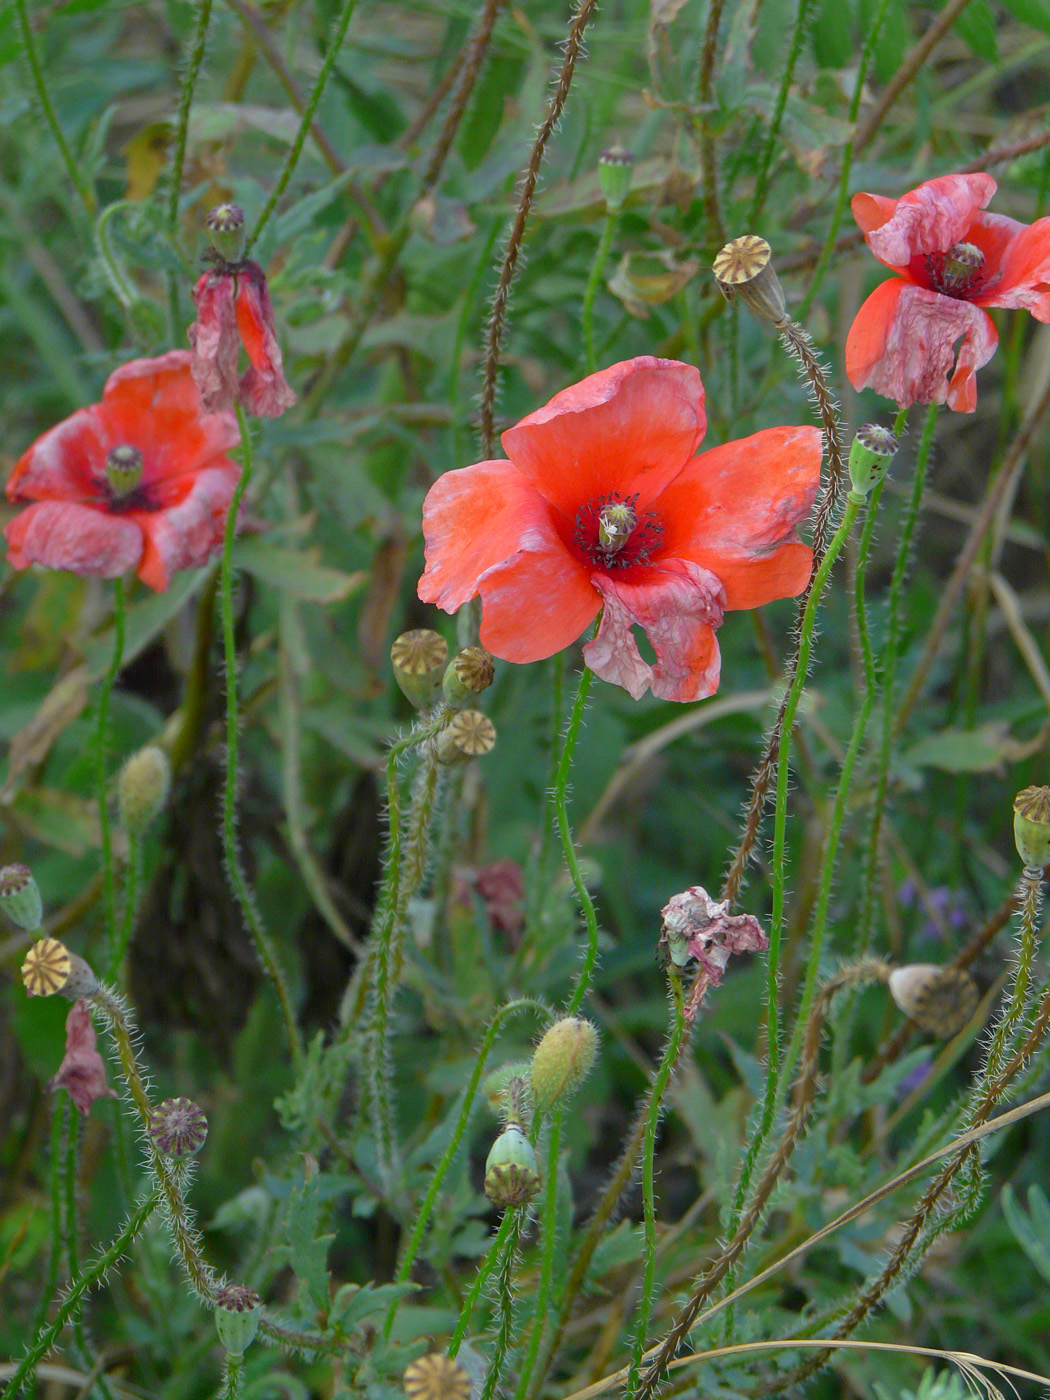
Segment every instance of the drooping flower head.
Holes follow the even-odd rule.
[[[207,411],[231,409],[237,401],[258,417],[278,417],[298,400],[284,377],[282,353],[277,339],[272,305],[265,274],[257,262],[242,258],[244,214],[236,204],[223,204],[210,211],[206,221],[213,237],[212,268],[199,279],[193,293],[199,317],[187,330],[193,353],[193,373]],[[242,344],[250,363],[243,376],[238,374],[238,362]]]
[[[987,174],[953,174],[930,180],[898,199],[863,193],[854,196],[850,207],[870,249],[897,276],[881,284],[862,305],[846,339],[846,372],[855,389],[870,387],[904,407],[917,403],[947,403],[951,409],[970,413],[976,406],[975,372],[993,355],[999,336],[985,307],[1026,308],[1040,321],[1050,321],[1050,217],[1026,225],[1005,216],[982,212],[997,188],[995,180]]]
[[[76,1000],[67,1015],[65,1055],[58,1071],[47,1086],[53,1092],[61,1087],[66,1089],[80,1113],[86,1116],[95,1100],[106,1097],[115,1098],[117,1094],[107,1085],[104,1061],[96,1048],[96,1035],[85,1001]]]
[[[221,544],[225,517],[240,471],[227,454],[241,439],[232,413],[205,414],[192,376],[189,351],[172,351],[158,358],[134,360],[115,371],[106,382],[101,402],[79,410],[40,437],[20,458],[6,486],[10,502],[34,502],[5,527],[9,563],[18,570],[34,563],[87,576],[118,577],[134,569],[148,586],[163,591],[174,571],[203,566]]]
[[[432,487],[422,508],[427,564],[418,588],[420,598],[453,612],[477,594],[482,598],[481,643],[496,657],[521,664],[548,657],[574,641],[602,609],[601,630],[584,648],[585,661],[594,673],[640,697],[648,687],[660,698],[689,702],[711,695],[718,687],[720,660],[715,633],[726,609],[748,608],[801,592],[810,578],[813,555],[794,530],[809,514],[819,482],[820,434],[814,427],[774,428],[696,455],[706,427],[703,386],[696,368],[674,361],[641,357],[611,366],[564,390],[501,436],[509,460],[487,461],[446,473]],[[656,651],[655,665],[643,659],[632,632],[637,624]]]

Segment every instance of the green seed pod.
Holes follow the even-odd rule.
[[[98,981],[92,969],[83,958],[70,952],[63,943],[53,938],[41,938],[29,949],[22,963],[21,974],[28,995],[45,997],[60,994],[71,1000],[92,996],[98,989]]]
[[[1026,867],[1040,871],[1050,862],[1050,788],[1043,786],[1030,786],[1017,794],[1013,804],[1015,842],[1018,852]]]
[[[0,868],[0,906],[11,922],[25,931],[32,932],[40,927],[42,918],[42,902],[39,888],[28,866],[18,863]]]
[[[755,234],[747,234],[734,239],[723,247],[717,255],[712,266],[716,281],[724,297],[731,302],[738,295],[758,319],[767,321],[775,327],[783,326],[788,319],[784,294],[771,260],[771,248],[766,240]]]
[[[143,458],[139,449],[132,444],[120,444],[113,447],[107,455],[105,465],[106,477],[113,495],[119,500],[130,495],[140,484],[144,468]]]
[[[254,1339],[258,1329],[259,1316],[261,1311],[261,1298],[253,1289],[239,1285],[225,1285],[216,1292],[214,1315],[219,1338],[226,1351],[231,1355],[240,1356]]]
[[[859,428],[851,446],[848,464],[853,490],[864,497],[885,478],[891,461],[899,447],[899,441],[890,430],[880,425],[868,423]]]
[[[209,232],[211,244],[219,260],[228,264],[236,264],[242,259],[246,240],[245,229],[245,217],[243,209],[235,203],[227,202],[212,208],[205,217],[205,224]]]
[[[206,1116],[201,1108],[189,1098],[182,1096],[164,1100],[153,1109],[150,1120],[149,1136],[160,1153],[175,1160],[183,1160],[197,1155],[201,1150],[207,1137],[208,1125]]]
[[[442,684],[446,701],[451,708],[460,709],[473,704],[479,695],[492,684],[496,671],[491,657],[481,646],[470,646],[460,651],[445,670]]]
[[[170,761],[166,752],[157,745],[150,745],[129,756],[121,770],[117,782],[118,807],[122,825],[132,839],[139,839],[164,806],[170,791],[171,779]]]
[[[471,1400],[471,1383],[468,1374],[460,1364],[443,1353],[429,1353],[410,1363],[403,1374],[403,1387],[408,1400]]]
[[[433,704],[440,689],[448,653],[447,643],[439,633],[430,629],[414,629],[398,636],[392,644],[390,656],[395,678],[404,695],[416,709],[423,710]]]
[[[496,730],[491,720],[482,712],[473,709],[460,711],[438,735],[436,741],[436,755],[439,763],[446,766],[454,766],[491,752],[496,740]]]
[[[503,1209],[527,1204],[540,1190],[540,1180],[535,1151],[519,1124],[511,1122],[507,1125],[494,1142],[485,1164],[484,1191],[489,1200]]]
[[[545,1113],[576,1092],[594,1064],[597,1052],[598,1037],[594,1025],[583,1018],[565,1017],[551,1026],[541,1039],[534,1053],[530,1068],[530,1080],[538,1112]]]
[[[968,973],[951,967],[929,964],[916,964],[894,969],[889,975],[888,986],[896,1005],[923,1030],[942,1039],[948,1039],[964,1028],[973,1016],[979,997],[976,985]]]
[[[600,154],[598,160],[598,174],[599,184],[608,212],[617,212],[622,208],[630,189],[634,159],[633,154],[617,143]]]

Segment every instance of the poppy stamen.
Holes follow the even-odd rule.
[[[924,261],[932,290],[956,299],[969,300],[983,289],[986,280],[982,275],[985,259],[984,255],[976,245],[966,242],[958,242],[942,253],[928,254]]]
[[[615,492],[586,503],[576,514],[574,539],[577,546],[590,562],[603,569],[627,567],[647,563],[663,536],[663,525],[654,512],[637,513],[637,492],[626,499]]]

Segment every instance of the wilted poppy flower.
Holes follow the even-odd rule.
[[[215,412],[233,407],[237,401],[258,417],[278,417],[298,400],[284,378],[282,356],[276,337],[273,309],[264,272],[256,262],[247,260],[236,263],[219,263],[198,280],[193,295],[199,318],[187,330],[193,350],[192,368],[206,411]],[[242,376],[238,376],[238,360],[242,343],[251,365]]]
[[[930,180],[898,199],[863,193],[855,194],[850,205],[870,250],[898,276],[882,283],[862,305],[846,339],[847,376],[856,389],[871,387],[905,407],[915,403],[947,403],[951,409],[970,413],[976,406],[975,371],[989,361],[997,346],[997,331],[984,307],[1026,308],[1040,321],[1050,321],[1050,217],[1026,225],[1004,216],[982,212],[997,188],[995,180],[987,174],[953,174]]]
[[[48,1087],[51,1091],[61,1088],[66,1088],[80,1113],[86,1115],[97,1098],[118,1097],[107,1084],[104,1063],[96,1047],[96,1034],[84,1000],[76,1000],[68,1013],[66,1024],[66,1044],[64,1057],[57,1073],[49,1082]]]
[[[172,572],[204,565],[221,544],[226,513],[239,475],[239,467],[225,454],[241,440],[233,414],[204,415],[191,373],[189,351],[172,351],[158,358],[135,360],[116,370],[107,380],[101,403],[81,409],[40,437],[20,458],[6,487],[9,501],[33,503],[5,527],[9,562],[17,569],[35,563],[85,576],[117,577],[133,569],[150,588],[165,590]]]
[[[482,601],[481,643],[495,656],[521,664],[550,656],[576,639],[602,608],[601,630],[583,649],[589,669],[639,698],[648,687],[660,698],[691,702],[716,692],[721,664],[715,633],[726,609],[749,608],[802,591],[811,576],[812,554],[794,530],[809,514],[819,482],[820,434],[814,427],[774,428],[695,456],[705,430],[704,390],[696,368],[674,361],[641,357],[611,366],[566,389],[501,436],[509,460],[487,461],[442,475],[429,492],[422,511],[427,565],[418,587],[420,598],[453,612],[478,593]],[[631,629],[638,625],[656,652],[654,665],[643,660]]]

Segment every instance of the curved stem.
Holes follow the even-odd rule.
[[[212,0],[197,0],[195,28],[191,40],[180,90],[172,148],[172,160],[167,215],[167,233],[173,247],[177,239],[179,207],[187,141],[189,118],[197,82],[204,59],[207,33],[212,9]]]
[[[566,1016],[577,1012],[586,994],[597,959],[599,934],[596,912],[578,862],[567,810],[567,796],[572,760],[582,721],[593,673],[585,666],[583,670],[566,733],[554,786],[555,812],[565,860],[584,916],[588,939],[583,965],[577,976],[572,994],[566,1008]]]
[[[57,118],[49,94],[43,68],[27,10],[26,0],[15,0],[15,13],[38,101],[68,174],[89,218],[93,218],[96,206],[95,197],[71,151]]]
[[[100,687],[95,745],[96,789],[101,840],[106,941],[106,967],[112,967],[117,955],[118,938],[116,916],[111,824],[109,810],[107,747],[110,696],[121,666],[125,635],[125,599],[123,579],[118,577],[114,582],[114,639],[111,660]]]
[[[761,215],[769,185],[769,171],[779,136],[780,128],[795,69],[803,44],[808,16],[810,0],[799,0],[786,61],[773,112],[760,157],[754,195],[748,217],[748,228],[753,230]],[[806,312],[799,310],[798,319],[803,320]]]

